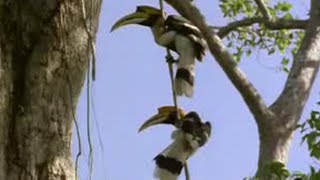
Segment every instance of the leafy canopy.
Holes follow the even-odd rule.
[[[226,38],[227,44],[228,47],[233,49],[234,53],[233,54],[235,59],[239,62],[243,56],[250,57],[253,51],[261,50],[265,51],[270,55],[275,54],[277,51],[282,57],[281,66],[283,71],[287,72],[289,71],[288,67],[290,60],[297,52],[299,46],[304,35],[304,32],[299,30],[288,30],[284,29],[280,30],[270,30],[265,26],[265,21],[261,20],[260,23],[256,23],[250,26],[240,27],[228,34]],[[232,22],[247,19],[264,19],[256,4],[253,0],[220,0],[220,8],[224,16]],[[291,19],[293,18],[291,13],[292,5],[286,1],[280,1],[273,3],[269,0],[267,1],[269,12],[273,18],[278,18]]]

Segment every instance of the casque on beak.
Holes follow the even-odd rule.
[[[175,107],[173,106],[164,106],[159,108],[158,109],[158,113],[150,118],[142,124],[138,131],[139,132],[143,131],[145,129],[149,128],[149,127],[161,124],[170,124],[174,126],[176,126],[180,123],[177,123],[185,116],[185,112],[181,109],[178,110],[179,112],[180,119],[177,117],[177,111]]]
[[[137,24],[151,27],[155,22],[157,19],[158,18],[162,17],[162,13],[159,9],[149,6],[137,6],[136,12],[129,14],[123,17],[116,22],[111,29],[111,32],[121,27],[126,25]]]
[[[134,12],[136,13],[129,14],[125,16],[120,19],[112,26],[111,31],[111,32],[121,27],[126,25],[137,24],[143,23],[145,21],[150,17],[148,14],[141,12]]]

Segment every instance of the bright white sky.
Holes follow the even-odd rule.
[[[158,47],[154,42],[149,29],[137,26],[131,26],[109,33],[111,27],[115,21],[124,15],[133,12],[137,5],[145,4],[157,6],[158,0],[142,0],[136,1],[128,0],[104,1],[100,19],[100,26],[97,41],[97,77],[92,87],[92,93],[95,115],[91,113],[91,128],[94,150],[94,161],[93,180],[151,180],[153,176],[154,163],[152,159],[167,146],[171,143],[170,134],[173,128],[162,126],[152,128],[140,134],[136,132],[141,124],[156,112],[157,107],[172,104],[171,90],[168,71],[165,61],[165,49]],[[190,159],[189,166],[192,180],[235,180],[254,175],[257,166],[258,150],[258,136],[255,122],[239,94],[226,77],[224,73],[208,52],[203,62],[196,65],[196,84],[194,97],[192,100],[183,98],[179,100],[179,105],[187,111],[196,110],[204,120],[211,122],[213,126],[211,139],[206,146]],[[240,65],[250,80],[260,92],[267,103],[271,104],[282,90],[287,75],[277,70],[280,65],[280,56],[271,57],[259,50],[249,58],[243,58]],[[88,179],[88,154],[86,128],[86,90],[85,86],[79,102],[77,115],[80,125],[82,145],[82,153],[79,170],[80,179]],[[312,160],[308,159],[308,153],[305,145],[300,146],[301,136],[297,132],[292,147],[288,166],[290,170],[300,170],[307,171]],[[222,16],[218,6],[218,1],[196,0],[196,4],[207,17],[208,23],[221,26],[227,22]],[[318,78],[302,117],[303,122],[307,117],[312,108],[316,108],[315,102],[319,99],[320,82]],[[290,0],[295,4],[294,14],[306,16],[309,3],[297,0]],[[97,122],[99,126],[103,147],[99,144]],[[76,140],[73,146],[74,157],[77,151]],[[166,5],[166,10],[172,13],[172,9]],[[183,174],[180,179],[184,179]]]

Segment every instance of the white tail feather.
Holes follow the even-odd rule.
[[[157,166],[156,166],[154,174],[154,177],[160,180],[177,180],[179,175],[173,174],[170,172],[164,169],[162,169]]]
[[[189,157],[199,148],[194,149],[190,148],[186,148],[189,147],[189,141],[185,133],[182,131],[178,129],[173,132],[171,136],[174,141],[164,150],[159,154],[161,154],[166,157],[174,158],[175,159],[182,163],[182,165],[184,165]],[[177,180],[180,174],[174,174],[165,169],[160,168],[156,166],[154,174],[154,177],[160,180]]]
[[[185,96],[191,98],[193,95],[193,86],[188,83],[188,82],[183,79],[179,78],[176,78],[175,81],[175,90],[177,95],[180,96]]]

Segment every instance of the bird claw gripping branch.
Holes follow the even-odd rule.
[[[159,108],[157,114],[153,116],[149,119],[140,127],[139,132],[149,127],[160,124],[170,124],[176,127],[171,136],[172,136],[173,142],[166,148],[154,158],[156,165],[154,176],[161,180],[176,180],[180,174],[182,169],[189,158],[201,147],[205,145],[209,138],[211,133],[211,124],[208,122],[202,122],[199,116],[196,112],[190,112],[186,114],[182,109],[178,110],[181,118],[178,120],[177,113],[177,109],[173,106],[165,106]]]
[[[125,16],[120,19],[115,23],[111,29],[113,31],[121,27],[132,24],[136,24],[144,26],[150,27],[154,37],[156,43],[161,46],[171,50],[177,53],[178,55],[177,69],[175,79],[175,90],[178,96],[185,96],[191,98],[193,95],[193,91],[195,71],[195,59],[197,59],[201,62],[204,55],[205,54],[206,44],[205,40],[203,39],[199,29],[195,26],[188,20],[182,17],[183,16],[171,15],[167,16],[165,12],[163,17],[163,14],[161,10],[150,6],[138,6],[135,12]]]

